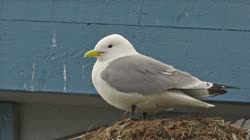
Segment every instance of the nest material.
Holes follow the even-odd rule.
[[[89,132],[81,136],[81,140],[249,140],[249,131],[242,129],[238,129],[224,122],[224,120],[220,118],[199,118],[197,119],[180,120],[176,119],[163,119],[144,121],[133,121],[128,119],[119,121],[115,123],[108,127],[103,127],[91,132]]]

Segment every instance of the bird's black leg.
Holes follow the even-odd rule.
[[[131,106],[130,119],[133,120],[134,113],[136,108],[136,105],[133,105]]]
[[[146,120],[147,112],[143,112],[142,115],[142,120],[145,121]]]

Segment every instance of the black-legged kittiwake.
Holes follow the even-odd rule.
[[[133,117],[134,112],[139,113],[143,113],[144,115],[148,112],[152,113],[166,110],[178,106],[191,106],[208,108],[210,107],[214,107],[214,105],[198,100],[200,98],[213,96],[223,94],[227,92],[225,89],[230,88],[236,88],[229,86],[216,84],[204,81],[202,81],[188,73],[174,68],[173,66],[165,64],[157,60],[139,53],[135,49],[131,43],[121,35],[114,34],[103,38],[96,44],[95,49],[85,53],[84,57],[96,57],[97,59],[92,71],[92,81],[97,91],[105,101],[119,109],[131,112],[131,117]]]

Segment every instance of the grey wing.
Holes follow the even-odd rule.
[[[200,88],[204,86],[204,82],[201,81],[188,73],[178,70],[172,67],[161,62],[146,56],[138,54],[132,55],[119,58],[111,62],[107,67],[101,74],[102,79],[104,80],[111,86],[117,90],[122,92],[133,93],[147,94],[158,93],[172,89],[190,89]]]

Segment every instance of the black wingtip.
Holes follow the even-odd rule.
[[[226,90],[222,89],[210,89],[212,88],[208,89],[208,90],[210,97],[220,95],[225,94],[228,92]]]
[[[214,83],[212,84],[214,85],[210,88],[219,89],[241,89],[238,87],[225,85]]]

